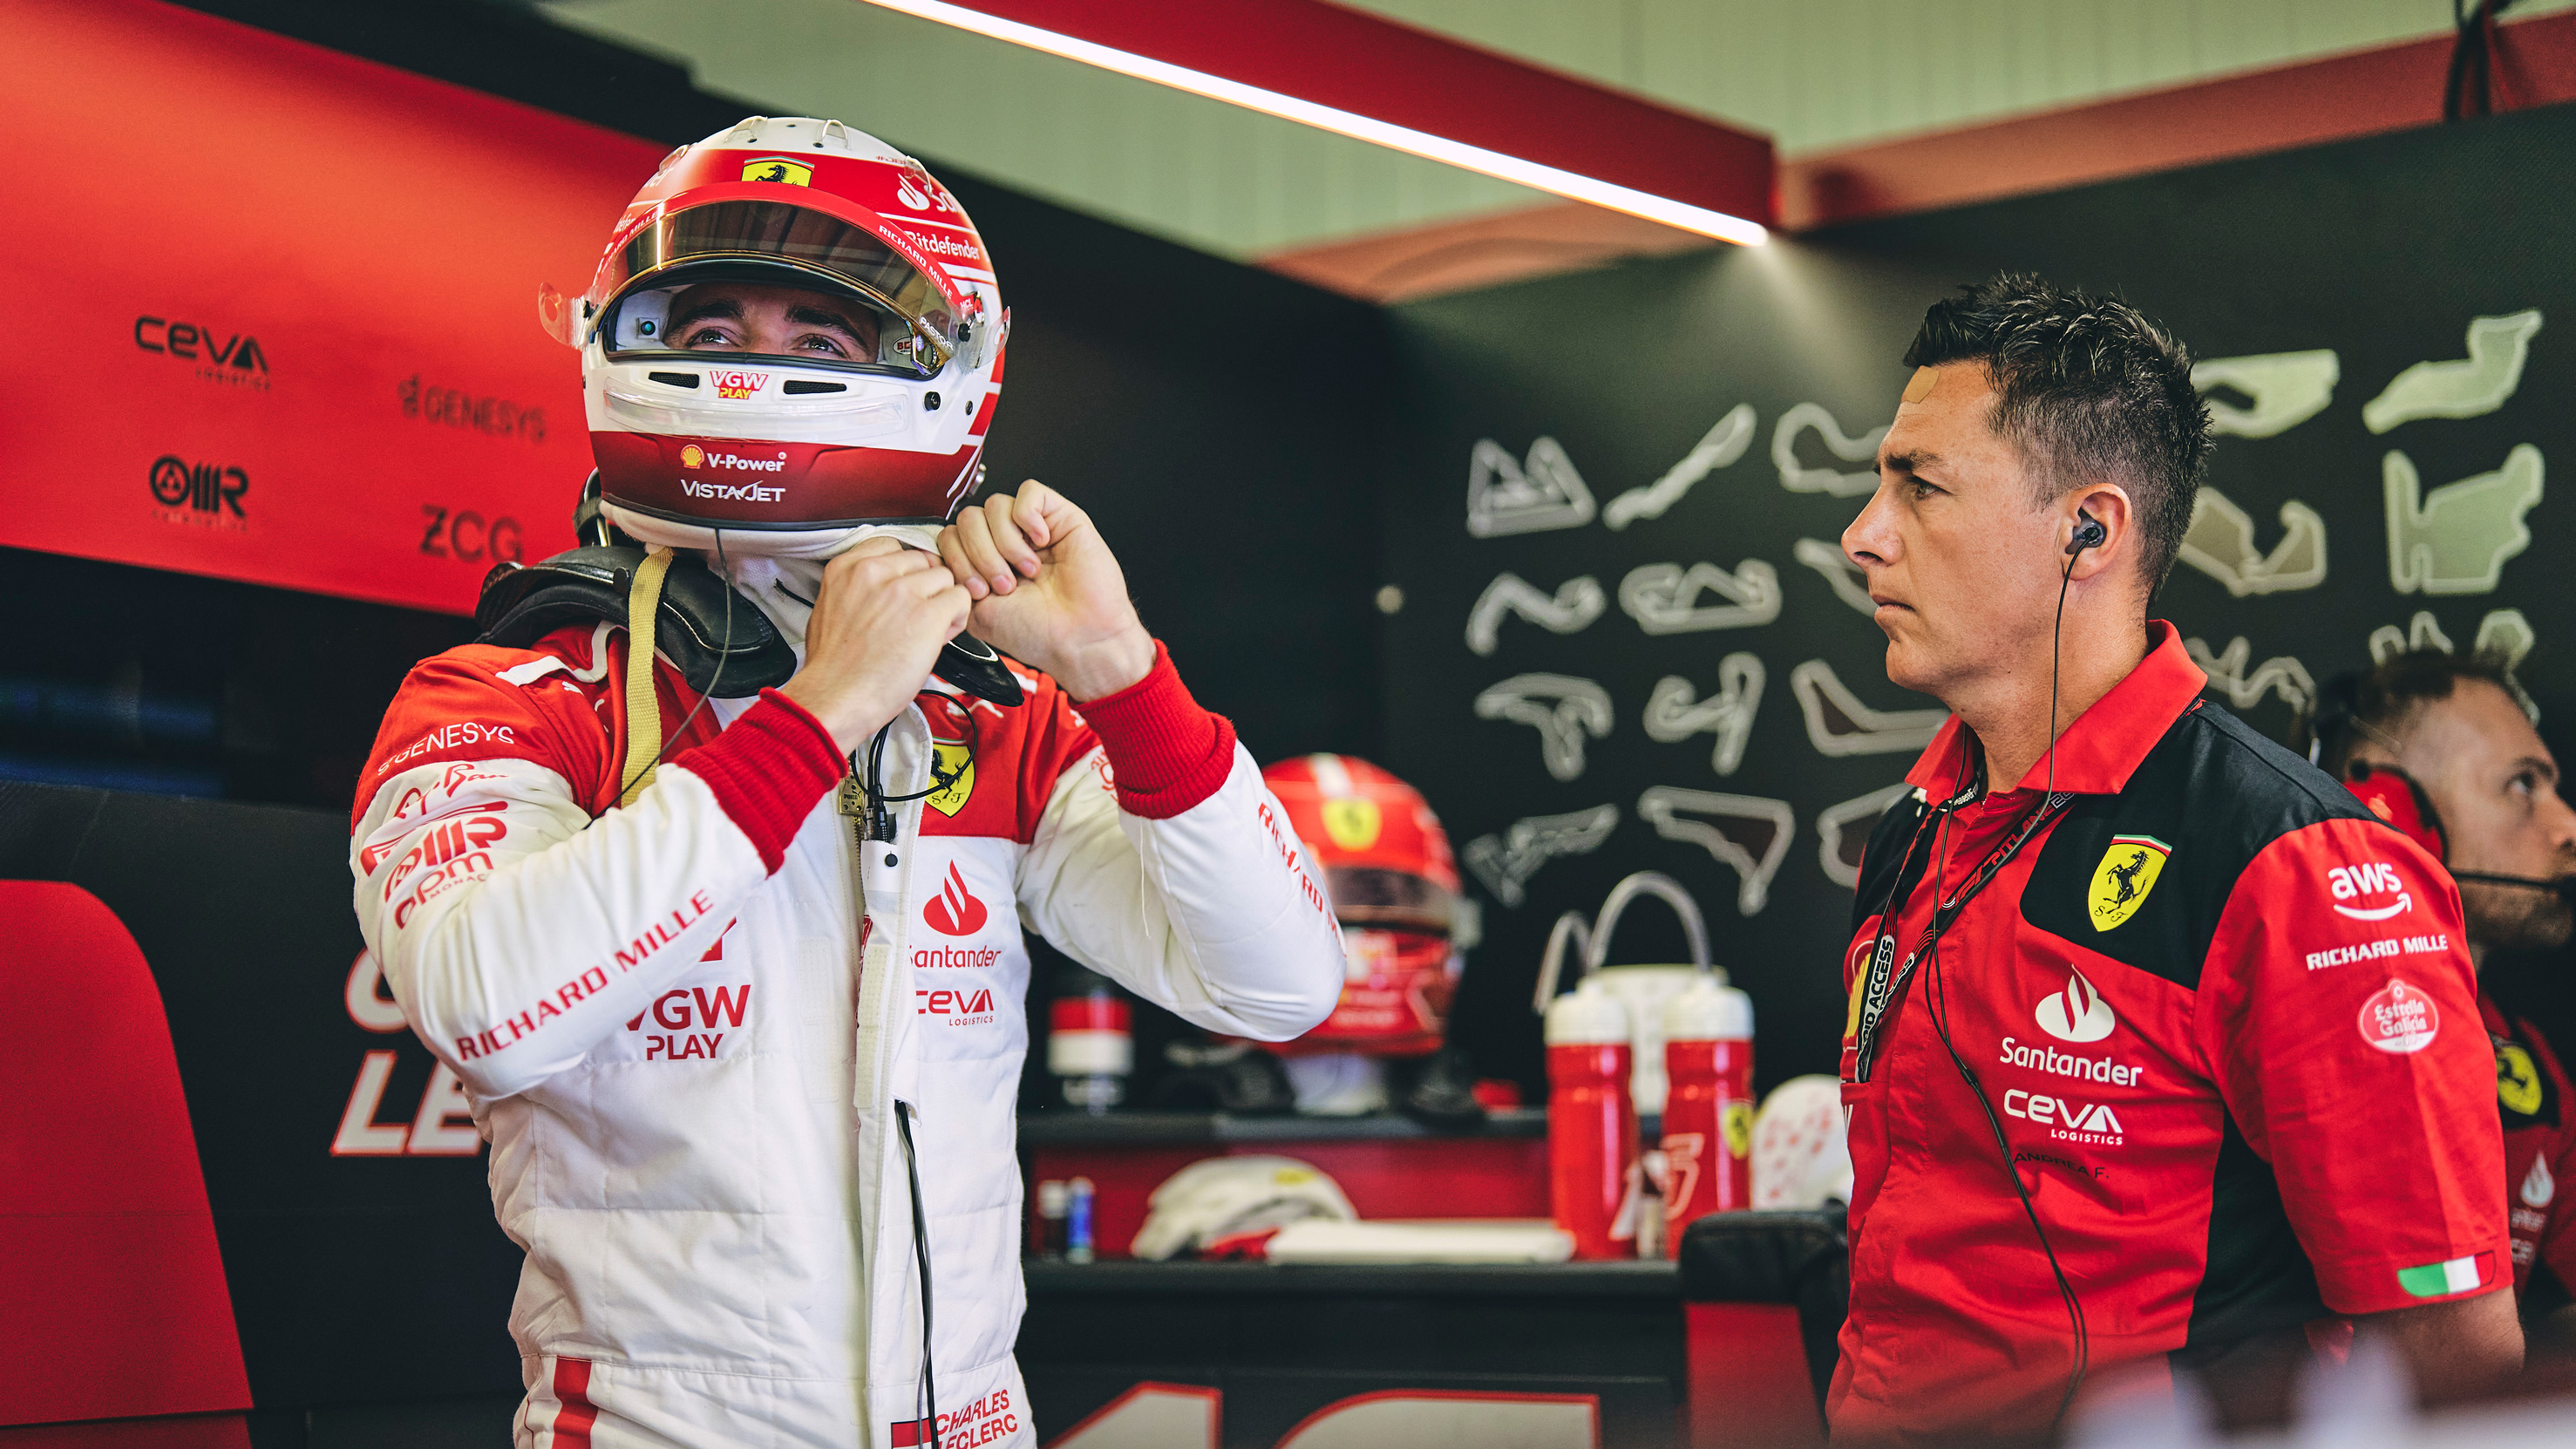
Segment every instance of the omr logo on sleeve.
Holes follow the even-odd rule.
[[[2333,909],[2347,918],[2369,921],[2389,920],[2411,909],[2411,897],[2395,867],[2383,861],[2368,861],[2359,864],[2334,867],[2327,870],[2327,880],[2335,902]],[[2345,904],[2349,902],[2363,902],[2394,892],[2396,899],[2388,904]]]

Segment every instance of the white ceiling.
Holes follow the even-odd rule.
[[[827,115],[995,181],[1231,258],[1253,260],[1323,243],[1553,200],[1531,191],[847,0],[540,0],[554,20],[690,63],[702,88],[741,96],[773,112]],[[1358,7],[1771,134],[1785,155],[1813,152],[2448,32],[2451,0],[1568,0],[1373,0]],[[2513,18],[2576,7],[2576,0],[2523,0]]]

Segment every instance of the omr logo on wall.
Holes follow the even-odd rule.
[[[2041,1029],[2061,1040],[2080,1043],[2096,1041],[2108,1036],[2118,1027],[2115,1015],[2090,982],[2078,972],[2070,972],[2069,982],[2063,991],[2043,999],[2036,1007],[2035,1018]]]
[[[251,484],[241,467],[206,463],[193,463],[175,454],[158,457],[148,470],[148,484],[154,499],[169,508],[200,516],[202,521],[222,524],[227,510],[235,520],[247,518],[241,500]]]
[[[969,891],[956,864],[951,862],[939,894],[924,905],[923,919],[932,929],[951,936],[972,935],[983,927],[989,915],[986,905]]]

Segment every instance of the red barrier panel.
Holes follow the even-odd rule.
[[[160,994],[140,952],[120,921],[88,891],[61,883],[0,882],[0,979],[9,983],[9,1009],[0,1016],[0,1165],[0,1364],[0,1423],[93,1420],[247,1409],[250,1398],[215,1234]],[[237,1420],[229,1427],[201,1422],[153,1426],[141,1444],[240,1443]],[[124,1428],[92,1426],[56,1432],[109,1436],[65,1442],[123,1442]]]
[[[0,91],[12,225],[0,230],[0,269],[25,337],[43,339],[13,372],[13,404],[0,418],[1,544],[464,614],[494,560],[540,557],[570,546],[570,507],[591,460],[574,356],[537,328],[539,284],[585,285],[616,215],[661,155],[653,144],[184,9],[142,0],[21,0],[8,8],[12,83]]]

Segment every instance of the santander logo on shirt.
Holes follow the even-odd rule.
[[[2070,972],[2070,980],[2062,992],[2044,999],[2036,1006],[2035,1017],[2042,1030],[2063,1041],[2085,1043],[2101,1040],[2117,1028],[2117,1018],[2091,983],[2078,972]]]
[[[952,861],[938,895],[925,904],[923,919],[933,930],[952,936],[973,935],[986,924],[989,914],[986,905],[969,891],[956,865]]]

